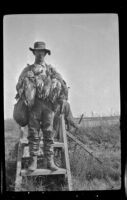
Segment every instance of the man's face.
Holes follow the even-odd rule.
[[[46,55],[45,51],[41,50],[35,50],[34,53],[36,61],[41,62],[45,61],[44,60],[45,55]]]

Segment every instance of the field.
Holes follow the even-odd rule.
[[[119,117],[113,117],[109,116],[111,117],[84,118],[81,123],[79,131],[75,132],[73,128],[72,128],[71,132],[83,143],[90,152],[94,155],[92,156],[73,141],[72,139],[68,138],[69,153],[71,170],[72,176],[73,190],[77,191],[80,190],[98,190],[117,189],[121,189],[121,150],[119,122]],[[9,120],[5,120],[5,155],[6,177],[6,186],[8,191],[14,191],[14,185],[16,169],[17,145],[19,137],[19,129],[16,123],[11,119],[7,119]],[[43,187],[39,180],[33,180],[33,182],[26,180],[25,186],[21,191],[44,191]],[[75,120],[78,121],[77,117]],[[33,185],[36,181],[35,186]]]

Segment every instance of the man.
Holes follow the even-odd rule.
[[[46,54],[51,54],[50,50],[46,49],[46,46],[44,42],[34,42],[34,48],[29,48],[33,53],[35,57],[35,61],[34,64],[28,66],[24,69],[19,78],[17,85],[16,86],[17,92],[16,99],[22,98],[27,106],[29,107],[28,133],[29,148],[30,152],[31,161],[28,170],[33,171],[37,168],[37,157],[39,149],[39,141],[40,143],[39,132],[41,128],[43,133],[44,150],[43,148],[45,158],[47,159],[47,168],[54,171],[59,169],[54,162],[54,156],[53,147],[54,137],[53,126],[54,114],[56,111],[58,105],[62,106],[64,101],[68,98],[68,89],[66,83],[61,76],[51,65],[47,65],[44,60]]]

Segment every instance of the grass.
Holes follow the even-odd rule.
[[[107,125],[103,123],[103,124],[98,126],[92,127],[82,127],[79,132],[74,135],[79,138],[79,140],[83,142],[90,151],[92,150],[94,156],[98,158],[102,163],[101,165],[96,159],[91,156],[80,147],[79,146],[75,147],[75,143],[73,142],[70,143],[70,152],[71,168],[73,176],[75,190],[85,189],[85,190],[89,189],[90,186],[91,190],[101,189],[101,184],[103,185],[103,189],[111,189],[113,185],[113,189],[120,188],[121,182],[121,176],[120,147],[120,134],[119,123],[111,125]],[[76,180],[78,180],[78,184],[76,184]],[[100,187],[98,184],[100,181]],[[83,186],[84,183],[84,188]]]
[[[88,149],[93,152],[93,155],[99,159],[102,163],[101,165],[96,159],[91,156],[73,141],[68,138],[68,142],[70,162],[72,177],[73,190],[98,190],[115,189],[119,189],[121,186],[121,158],[120,135],[119,122],[115,123],[107,123],[100,119],[100,123],[96,126],[92,126],[92,121],[90,125],[91,126],[87,126],[82,124],[79,131],[76,134],[72,128],[73,134],[81,141],[85,144]],[[19,131],[18,127],[14,121],[10,119],[11,120],[5,121],[5,153],[6,175],[6,180],[7,190],[11,191],[14,190],[14,185],[16,169],[17,147],[18,140],[19,136]],[[48,185],[50,182],[50,190],[54,190],[54,188],[58,190],[58,188],[54,187],[54,182],[50,179],[44,179],[37,177],[31,181],[28,178],[23,180],[23,184],[21,190],[24,191],[42,191],[49,190]],[[62,184],[61,186],[61,190],[67,190]],[[59,186],[61,183],[61,179],[59,181]],[[57,177],[54,181],[58,181]],[[46,186],[44,188],[44,182]]]

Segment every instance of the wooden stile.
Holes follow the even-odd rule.
[[[15,187],[15,191],[20,191],[22,186],[22,181],[23,177],[30,176],[47,176],[51,175],[53,179],[56,175],[59,176],[64,175],[65,182],[67,182],[67,184],[66,189],[70,191],[72,190],[72,184],[71,175],[69,158],[68,151],[67,137],[66,134],[64,118],[63,114],[60,115],[59,124],[59,141],[55,142],[53,145],[53,147],[58,149],[61,150],[62,159],[61,162],[64,163],[65,168],[59,168],[59,170],[53,171],[52,171],[48,169],[39,169],[37,168],[34,172],[30,172],[26,169],[22,169],[22,160],[26,158],[29,158],[29,154],[28,152],[24,153],[25,148],[28,147],[28,142],[27,138],[24,138],[21,129],[20,136],[19,144],[18,148],[17,167],[16,174]],[[43,147],[43,144],[42,145]],[[28,148],[27,149],[28,151]]]

